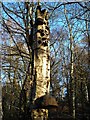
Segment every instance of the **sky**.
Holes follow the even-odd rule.
[[[59,22],[57,17],[56,21],[53,21],[54,25],[58,24],[57,25],[57,27],[56,25],[57,29],[58,31],[61,26],[63,27],[64,23]],[[82,30],[83,28],[83,26],[84,24],[81,25],[81,23],[78,27],[80,28],[80,26]],[[77,37],[81,34],[80,33],[78,33],[76,38],[78,41],[79,37]],[[54,26],[49,26],[52,27],[51,29],[56,27]],[[13,1],[12,2],[14,1],[15,3],[15,0],[12,0],[10,1],[9,2]],[[59,21],[61,17],[59,15]],[[74,26],[76,30],[77,26],[76,24],[76,27]],[[66,28],[67,30],[67,25]],[[81,35],[80,38],[81,40]],[[8,2],[8,0],[6,1]],[[20,0],[16,0],[18,1]],[[76,0],[72,0],[74,1]],[[22,1],[23,1],[24,0],[22,0]],[[49,1],[50,0],[48,0],[48,1]],[[69,1],[70,3],[70,0]],[[54,1],[54,2],[55,2],[56,1]],[[65,0],[65,2],[66,2],[66,1]],[[68,2],[68,1],[67,0],[67,2]],[[61,14],[62,16],[62,13]],[[69,16],[68,15],[68,17],[69,17]],[[64,18],[63,17],[63,19],[64,19]],[[55,23],[54,24],[54,22],[55,22]],[[79,22],[78,21],[78,23],[79,23]],[[65,42],[65,41],[64,40],[64,42]],[[53,1],[53,0],[52,0],[52,1]]]
[[[84,1],[88,2],[90,0],[0,0],[0,1],[5,2],[27,2],[25,1],[29,2],[27,1],[33,2],[31,1],[35,2],[39,2],[37,1],[44,2],[79,2],[83,1],[86,2]]]

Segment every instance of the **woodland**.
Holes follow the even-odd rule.
[[[46,9],[49,15],[50,39],[49,45],[50,49],[50,94],[56,98],[58,105],[58,109],[49,109],[49,115],[48,120],[90,120],[90,2],[40,2],[42,9]],[[37,5],[37,2],[0,2],[1,11],[0,36],[1,36],[0,40],[1,50],[1,62],[2,96],[2,104],[3,120],[31,120],[29,105],[30,106],[31,79],[32,61],[32,43],[33,43],[31,35],[32,35],[31,30],[35,21],[35,13]]]

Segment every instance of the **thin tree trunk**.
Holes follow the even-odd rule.
[[[1,79],[0,80],[0,120],[2,120],[2,112],[3,114],[2,109],[2,90]]]
[[[90,22],[86,21],[86,29],[87,33],[88,45],[88,71],[90,68],[90,36],[89,32],[90,28]],[[89,104],[90,102],[90,83],[89,79],[90,77],[90,73],[88,74],[88,78],[87,83],[88,81],[87,86],[87,91],[88,89],[87,93],[88,91],[87,95],[89,96],[87,96]],[[89,14],[88,12],[86,16],[88,20],[89,19],[90,19],[89,15],[90,11]],[[88,5],[88,4],[87,3],[87,5]],[[90,4],[89,3],[89,5],[90,5]]]
[[[65,7],[64,5],[64,10],[65,16],[67,23],[69,31],[70,37],[70,55],[71,53],[70,61],[70,65],[71,63],[70,68],[70,102],[71,100],[70,105],[70,111],[74,119],[75,119],[76,114],[75,116],[76,113],[75,108],[75,86],[74,75],[74,71],[73,67],[74,69],[73,64],[73,39],[72,30],[68,17],[66,12],[67,12]]]

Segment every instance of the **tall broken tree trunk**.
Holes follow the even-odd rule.
[[[34,107],[33,105],[32,116],[32,118],[36,120],[40,120],[47,119],[48,115],[48,110],[43,108],[40,109],[40,108],[41,107],[36,104],[35,103],[36,99],[41,97],[49,93],[50,83],[50,60],[49,58],[50,54],[48,40],[49,42],[49,35],[48,18],[47,11],[45,10],[41,10],[40,6],[38,6],[36,10],[36,15],[34,29],[33,35],[34,37],[33,45],[34,53],[34,62],[33,79],[33,91],[32,91],[33,93],[32,98]]]

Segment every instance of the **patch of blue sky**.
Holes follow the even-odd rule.
[[[83,1],[83,0],[39,0],[42,2],[79,2]],[[29,2],[27,1],[33,2],[31,1],[36,2],[38,2],[38,0],[2,0],[0,1],[7,2],[27,2],[25,1]],[[84,0],[86,3],[88,0]]]
[[[70,17],[72,16],[70,14],[68,14],[69,22],[70,22],[72,29],[72,34],[74,36],[74,40],[80,41],[84,37],[84,31],[85,31],[85,22],[84,21],[78,20],[77,19],[74,19],[70,21]],[[56,24],[54,23],[56,25],[56,27],[58,27],[59,28],[59,25],[60,27],[62,26],[64,29],[67,29],[69,35],[69,30],[68,30],[68,26],[65,24],[66,22],[64,16],[63,16],[63,20],[60,21],[61,18],[60,18],[59,21],[57,20]],[[60,22],[59,21],[60,21]]]
[[[20,24],[20,26],[24,28],[23,18],[22,20],[21,18],[16,16],[14,13],[10,12],[7,13],[15,20],[14,22],[5,12],[6,11],[2,10],[2,19],[4,19],[6,23],[7,21],[10,25],[11,23],[12,28],[15,28],[15,26],[20,28],[18,24]],[[2,29],[2,45],[5,41],[6,43],[4,44],[11,46],[13,46],[15,44],[9,34],[4,31],[3,26]],[[21,1],[21,3],[16,3],[17,2],[10,3],[4,2],[4,5],[9,9],[10,7],[10,10],[16,12],[16,15],[18,10],[19,13],[20,10],[18,6],[18,4],[22,5],[21,6],[21,9],[24,9],[24,5]],[[15,33],[14,36],[15,37],[16,35],[16,38],[21,38],[19,34]],[[21,16],[21,13],[20,13],[17,15]],[[16,24],[15,21],[17,22]]]
[[[72,30],[72,34],[74,38],[74,43],[79,46],[82,47],[86,46],[84,45],[86,44],[82,44],[82,40],[84,37],[85,31],[86,33],[86,28],[85,21],[84,20],[80,20],[75,18],[71,19],[71,22],[70,19],[72,16],[73,15],[79,15],[78,11],[80,8],[80,14],[82,15],[83,14],[83,10],[75,4],[73,5],[71,5],[67,6],[67,8],[68,10],[72,8],[73,8],[73,11],[70,12],[72,13],[67,14],[69,19],[70,24],[73,25]],[[50,28],[51,32],[53,29],[59,30],[59,28],[63,27],[64,29],[63,30],[67,29],[68,35],[68,40],[67,38],[64,42],[64,45],[65,49],[68,49],[68,45],[70,49],[70,47],[69,44],[70,46],[69,34],[68,25],[67,27],[66,23],[64,15],[64,12],[62,15],[58,13],[60,13],[60,11],[56,11],[56,14],[58,14],[59,18],[58,17],[55,19],[56,20],[50,21],[50,26],[51,24]],[[58,44],[54,44],[56,45],[53,47],[58,48]],[[68,52],[64,53],[68,55]],[[86,16],[81,16],[83,18]],[[52,47],[51,50],[52,52]],[[68,58],[70,57],[69,55]],[[74,13],[72,12],[74,11]],[[90,26],[89,27],[90,29]]]
[[[23,20],[22,18],[19,18],[22,17],[22,14],[18,12],[20,11],[20,9],[18,5],[19,3],[21,7],[21,9],[24,9],[24,5],[23,2],[17,3],[19,2],[11,2],[9,3],[7,2],[2,3],[6,6],[7,10],[6,9],[7,12],[12,18],[13,19],[19,24],[20,24],[20,27],[21,25],[24,29],[24,25]],[[6,11],[2,11],[2,17],[7,20],[10,18],[5,12]],[[8,11],[9,8],[12,12]],[[21,16],[19,17],[17,15],[17,11],[19,16]],[[15,14],[16,12],[16,16]],[[11,8],[11,6],[12,6],[12,7]],[[13,12],[14,12],[14,13],[13,14]]]
[[[1,73],[1,77],[2,81],[1,82],[3,86],[5,84],[7,80],[6,75],[4,72],[2,75]]]

